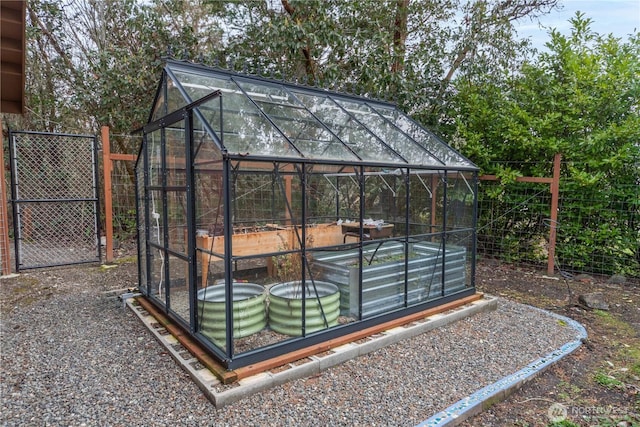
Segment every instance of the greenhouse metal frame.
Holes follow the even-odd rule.
[[[390,103],[181,61],[166,60],[148,124],[137,131],[143,135],[136,171],[139,272],[139,290],[155,307],[186,331],[228,370],[253,364],[474,294],[478,167]]]

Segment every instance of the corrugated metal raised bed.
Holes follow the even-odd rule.
[[[409,244],[409,259],[407,265],[408,294],[407,298],[409,306],[415,304],[459,291],[466,287],[465,272],[465,248],[447,244],[445,255],[444,294],[443,289],[442,248],[437,244],[423,242]],[[405,269],[404,244],[397,242],[386,242],[380,245],[369,245],[363,250],[362,285],[362,318],[404,307],[404,273]],[[341,298],[341,314],[358,317],[359,297],[359,287],[358,248],[346,251],[316,252],[313,258],[313,267],[318,279],[336,284],[340,288]]]

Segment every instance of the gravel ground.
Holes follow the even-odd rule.
[[[480,314],[339,365],[313,377],[294,381],[255,395],[221,409],[215,408],[129,309],[125,309],[109,290],[130,286],[132,279],[93,267],[83,267],[69,277],[66,269],[24,274],[19,279],[0,280],[0,289],[3,293],[1,332],[1,404],[0,424],[8,426],[141,426],[356,425],[415,425],[474,391],[518,370],[530,362],[576,338],[576,332],[558,321],[526,306],[499,299],[498,311]]]

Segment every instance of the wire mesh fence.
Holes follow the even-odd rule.
[[[560,203],[557,228],[558,238],[556,251],[559,267],[569,272],[587,272],[607,275],[620,274],[630,277],[640,278],[640,184],[618,184],[612,187],[599,183],[588,185],[576,182],[566,181],[560,192]]]
[[[482,181],[479,188],[478,251],[480,258],[492,258],[508,263],[544,269],[548,263],[550,230],[554,227],[557,235],[554,261],[556,272],[560,269],[573,274],[584,273],[609,275],[622,274],[634,278],[640,278],[640,186],[631,186],[611,188],[603,195],[603,187],[576,190],[576,184],[563,177],[560,182],[558,220],[551,220],[551,193],[548,183],[524,183],[502,184],[496,181]],[[128,171],[123,168],[114,172],[114,227],[117,233],[125,239],[135,232],[135,200],[133,196],[133,185]],[[255,187],[255,192],[243,192],[242,209],[253,209],[247,217],[255,216],[254,210],[261,206],[271,206],[270,188]]]
[[[557,220],[552,220],[550,186],[546,183],[519,182],[504,184],[497,181],[481,181],[478,195],[479,201],[477,234],[479,259],[489,258],[512,264],[543,269],[547,267],[549,257],[553,257],[555,269],[573,274],[584,273],[608,275],[621,274],[631,278],[640,278],[640,184],[592,183],[588,185],[572,181],[564,176],[560,180],[559,202]],[[117,241],[133,246],[137,235],[134,161],[115,160],[112,172],[112,203],[114,236]],[[238,209],[247,209],[241,216],[251,218],[256,216],[255,209],[272,205],[272,188],[255,186],[253,192],[244,192]],[[140,138],[127,135],[112,135],[112,151],[124,154],[136,154]],[[555,251],[550,251],[550,236],[552,228],[556,233]],[[101,199],[104,195],[102,176],[100,176]],[[269,217],[262,212],[261,217]],[[9,223],[14,219],[9,215]],[[104,212],[101,217],[104,225]]]
[[[505,183],[481,181],[479,194],[478,251],[480,258],[493,258],[508,263],[545,268],[549,257],[553,257],[556,273],[560,271],[566,274],[588,273],[608,276],[620,274],[630,278],[640,278],[640,186],[636,184],[625,184],[606,182],[580,182],[564,177],[560,180],[559,202],[556,221],[551,217],[551,192],[548,184],[528,183]],[[555,251],[550,251],[550,235],[553,228],[556,233]]]
[[[118,239],[126,240],[136,233],[136,226],[135,175],[133,170],[134,162],[128,161],[115,161],[113,165],[112,180],[113,206],[114,233]]]
[[[548,184],[522,183],[516,183],[504,186],[497,181],[481,181],[478,195],[479,203],[479,218],[477,230],[477,241],[478,253],[483,257],[496,258],[508,263],[518,263],[545,266],[548,260],[550,231],[547,220],[550,216],[551,196]]]
[[[135,162],[128,158],[136,156],[141,142],[140,136],[125,134],[103,133],[100,143],[100,149],[104,155],[105,144],[109,144],[110,159],[111,217],[115,246],[122,244],[130,247],[134,245],[137,231],[136,226]],[[105,200],[105,172],[104,156],[100,156],[100,168],[102,172],[100,176],[100,191],[101,199]],[[104,231],[106,229],[106,211],[101,217]],[[108,141],[102,140],[108,137]]]

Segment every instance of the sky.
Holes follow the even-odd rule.
[[[580,11],[593,21],[591,29],[597,33],[604,35],[611,33],[615,36],[624,40],[628,40],[628,35],[635,31],[640,33],[640,0],[561,0],[560,10],[551,13],[540,18],[539,23],[524,19],[516,28],[521,37],[530,37],[534,47],[540,50],[544,50],[544,44],[549,40],[548,31],[540,26],[555,28],[563,34],[570,34],[570,27],[569,19],[575,16],[576,11]]]

